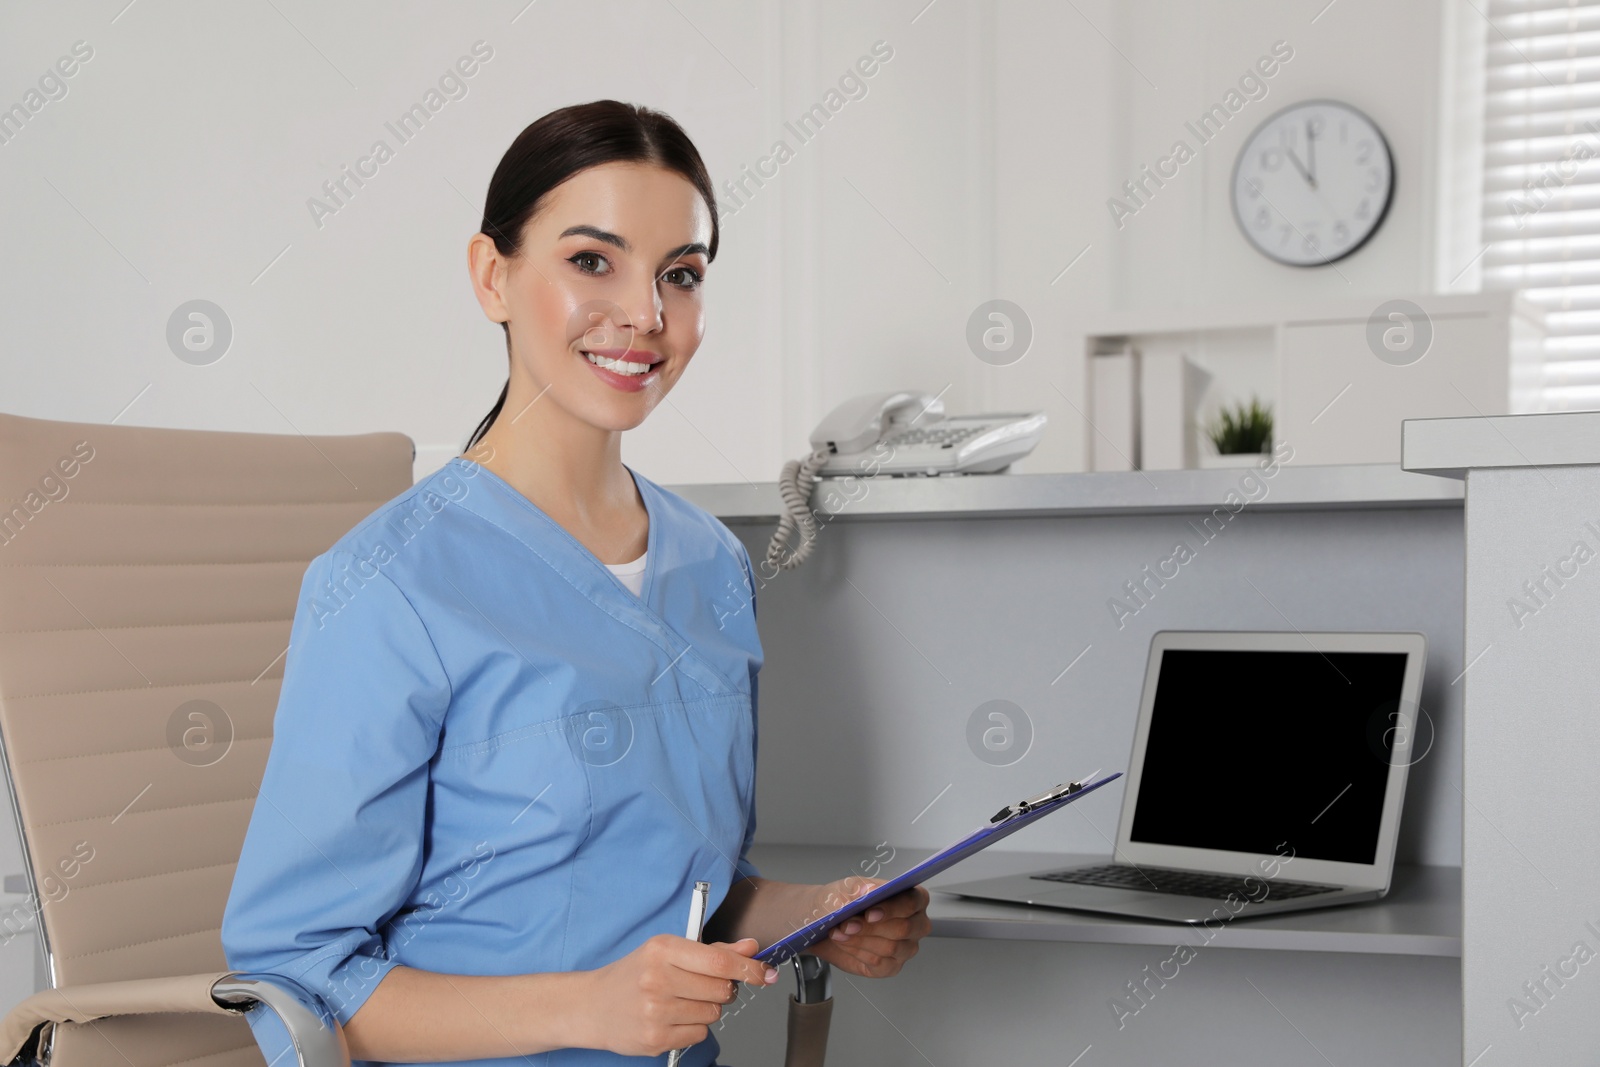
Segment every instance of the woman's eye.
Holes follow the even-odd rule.
[[[698,287],[703,281],[703,277],[694,269],[687,267],[679,267],[671,269],[663,275],[669,283],[687,290],[692,290]]]
[[[569,262],[573,263],[586,273],[595,274],[603,273],[608,264],[604,256],[593,252],[583,252],[569,258]]]

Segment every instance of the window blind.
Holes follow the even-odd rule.
[[[1489,0],[1485,84],[1483,232],[1483,281],[1486,288],[1517,288],[1546,315],[1546,337],[1532,404],[1535,410],[1600,409],[1600,3],[1575,0]]]

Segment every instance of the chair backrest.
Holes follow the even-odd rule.
[[[219,924],[263,770],[300,581],[311,558],[412,482],[413,443],[399,433],[315,437],[97,425],[0,415],[0,734],[33,894],[29,904],[0,915],[0,945],[37,910],[53,987],[226,970]],[[242,1020],[196,1016],[192,1022],[123,1020],[96,1024],[109,1063],[260,1063]]]

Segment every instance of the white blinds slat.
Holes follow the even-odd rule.
[[[1570,190],[1600,184],[1600,169],[1586,164],[1576,168],[1573,179],[1562,184],[1563,173],[1548,165],[1520,167],[1504,167],[1485,170],[1484,188],[1486,195],[1505,194],[1529,188],[1531,182],[1553,192],[1557,189]],[[1574,173],[1569,167],[1566,173]]]
[[[1580,210],[1562,210],[1559,201],[1554,201],[1540,211],[1535,204],[1534,209],[1515,212],[1500,210],[1486,210],[1483,225],[1483,239],[1490,242],[1508,242],[1578,233],[1593,233],[1600,229],[1600,208]]]
[[[1590,260],[1567,263],[1539,263],[1508,265],[1485,268],[1483,272],[1485,284],[1492,288],[1550,287],[1600,283],[1600,261]]]
[[[1597,136],[1590,127],[1600,128],[1600,92],[1597,92],[1594,103],[1567,106],[1563,111],[1540,111],[1529,114],[1518,104],[1514,112],[1486,122],[1484,133],[1484,144],[1497,146],[1507,143],[1547,137],[1571,139],[1582,137],[1593,139]]]
[[[1600,308],[1590,308],[1581,310],[1563,310],[1547,312],[1545,320],[1546,337],[1587,337],[1591,339],[1600,338]]]
[[[1568,265],[1589,260],[1600,260],[1600,233],[1592,232],[1535,238],[1525,236],[1492,243],[1483,258],[1486,264],[1495,266],[1516,263],[1531,265],[1548,264]]]
[[[1572,166],[1581,169],[1590,165],[1600,154],[1600,122],[1586,120],[1595,128],[1580,127],[1572,132],[1542,137],[1523,137],[1496,143],[1486,143],[1484,166],[1494,168],[1513,166],[1535,166],[1570,160]]]
[[[1588,286],[1570,285],[1558,287],[1541,287],[1525,288],[1521,294],[1527,301],[1548,315],[1566,311],[1583,311],[1600,309],[1600,285]]]
[[[1574,4],[1564,0],[1494,0],[1488,10],[1491,22],[1498,25],[1510,18],[1533,17],[1540,13],[1563,14],[1575,8],[1581,10],[1594,6],[1587,4]]]
[[[1486,93],[1486,115],[1491,121],[1509,117],[1535,116],[1595,106],[1596,101],[1600,101],[1600,85],[1592,82],[1576,82],[1569,84],[1550,84],[1540,82],[1521,88],[1510,88],[1497,92]]]
[[[1495,16],[1491,19],[1489,41],[1493,43],[1508,41],[1517,42],[1523,39],[1545,36],[1571,30],[1578,32],[1600,28],[1600,13],[1589,6],[1571,7],[1565,3],[1547,10]]]

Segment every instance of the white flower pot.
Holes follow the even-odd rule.
[[[1202,453],[1199,458],[1200,469],[1246,468],[1256,466],[1270,458],[1270,453],[1259,452],[1257,453],[1238,453],[1226,454]]]

